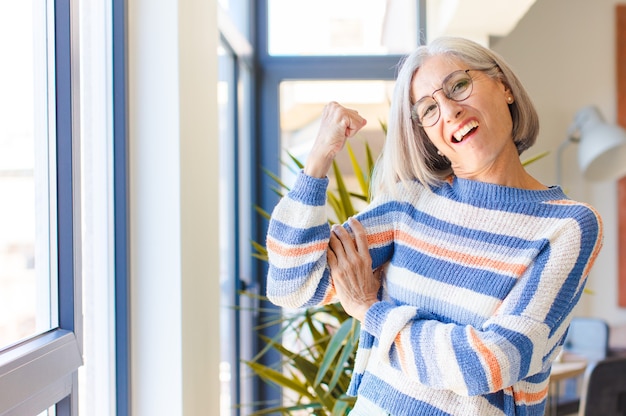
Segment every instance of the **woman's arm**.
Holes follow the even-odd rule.
[[[336,268],[335,263],[360,261],[361,257],[352,255],[346,250],[333,250],[336,259],[331,262],[332,271],[339,298],[345,309],[362,322],[362,328],[377,339],[378,360],[388,363],[419,383],[435,388],[451,390],[459,394],[474,395],[498,391],[534,374],[547,371],[563,340],[573,309],[582,293],[588,272],[596,257],[601,245],[601,225],[599,219],[590,209],[583,218],[559,231],[534,260],[534,265],[529,267],[503,301],[496,313],[479,327],[449,322],[442,322],[420,308],[409,305],[399,305],[392,301],[381,301],[373,303],[368,295],[363,302],[353,296],[350,290],[340,291],[341,287],[349,288],[354,282],[374,279],[371,273],[357,276],[358,266]],[[343,247],[350,243],[343,233],[336,233]],[[362,314],[363,305],[368,312]],[[363,253],[362,247],[355,250]]]
[[[327,303],[336,301],[335,290],[329,271],[327,254],[331,232],[327,217],[326,196],[327,179],[319,179],[308,176],[301,172],[291,190],[276,206],[271,216],[266,243],[269,261],[269,267],[267,279],[267,296],[274,303],[281,306],[293,308]],[[362,236],[368,240],[370,252],[368,256],[373,259],[373,267],[378,267],[390,258],[393,248],[393,221],[394,213],[384,196],[374,201],[358,215],[364,225]],[[348,231],[341,227],[349,239]],[[343,226],[350,228],[350,222]]]
[[[287,307],[296,307],[329,302],[334,293],[326,265],[326,251],[330,234],[326,212],[326,189],[328,185],[327,174],[337,153],[343,148],[347,139],[353,136],[366,124],[366,120],[355,110],[346,108],[332,101],[323,110],[319,130],[303,170],[304,174],[300,174],[292,190],[276,206],[271,217],[267,236],[266,247],[268,251],[269,267],[267,286],[267,295],[273,303]]]

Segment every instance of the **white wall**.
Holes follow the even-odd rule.
[[[549,157],[530,166],[529,170],[546,184],[554,184],[556,180],[556,151],[560,143],[565,139],[567,130],[576,112],[583,106],[596,105],[607,121],[616,122],[615,23],[615,0],[538,0],[509,36],[498,42],[494,47],[511,64],[526,86],[537,107],[540,117],[541,129],[537,145],[524,154],[529,156],[548,149],[551,153]],[[626,323],[626,309],[617,307],[617,183],[612,181],[597,183],[585,181],[578,171],[576,157],[576,146],[572,145],[564,152],[563,187],[571,198],[591,203],[603,217],[605,232],[604,247],[593,269],[587,287],[595,293],[584,296],[576,311],[580,315],[603,317],[612,324]]]
[[[130,0],[128,4],[129,122],[130,227],[131,333],[131,404],[133,416],[174,415],[219,415],[219,308],[218,207],[217,90],[217,0]]]

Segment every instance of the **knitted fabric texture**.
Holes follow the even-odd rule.
[[[602,245],[602,222],[596,211],[588,205],[569,200],[558,187],[541,190],[524,190],[451,177],[448,182],[430,190],[416,182],[400,185],[394,197],[381,195],[356,217],[366,229],[373,268],[383,267],[383,287],[380,300],[370,308],[361,327],[360,341],[349,394],[363,396],[394,415],[544,415],[551,363],[560,350],[571,318],[571,312],[582,294],[589,271]],[[272,303],[291,308],[304,307],[336,301],[326,256],[330,232],[325,204],[328,180],[309,177],[301,172],[291,190],[274,208],[267,236],[269,259],[267,294]]]

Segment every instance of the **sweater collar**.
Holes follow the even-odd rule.
[[[509,202],[513,203],[530,202],[542,202],[569,199],[559,186],[552,186],[544,190],[530,190],[505,186],[472,180],[453,177],[446,185],[450,187],[450,191],[461,201],[470,202]]]

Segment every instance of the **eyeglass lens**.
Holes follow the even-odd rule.
[[[441,90],[447,98],[456,101],[461,101],[468,98],[472,91],[472,80],[468,73],[469,70],[460,70],[451,73],[443,81]],[[438,90],[437,90],[430,96],[424,97],[413,105],[412,117],[423,127],[429,127],[435,124],[438,120],[440,116],[440,108],[433,96]]]

